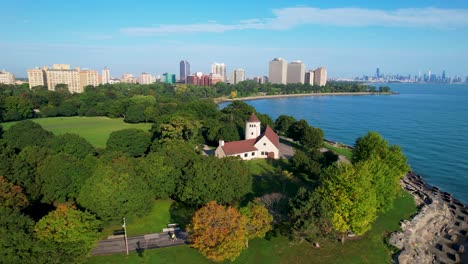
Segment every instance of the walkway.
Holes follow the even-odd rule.
[[[167,232],[163,232],[159,233],[149,234],[142,236],[128,237],[128,245],[129,251],[134,251],[141,252],[147,249],[161,248],[186,244],[187,236],[188,236],[187,232],[175,231],[177,239],[174,241],[170,238]],[[114,236],[113,238],[99,241],[97,245],[90,254],[94,255],[102,255],[118,253],[125,253],[126,251],[124,235],[120,236]]]

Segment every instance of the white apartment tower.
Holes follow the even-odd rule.
[[[104,69],[102,71],[101,84],[109,84],[111,79],[110,72],[110,70],[106,67],[104,67]]]
[[[29,69],[28,72],[28,76],[29,88],[32,89],[33,87],[40,86],[44,86],[46,85],[45,78],[45,71],[41,70],[43,69],[36,68],[34,69]]]
[[[99,78],[98,71],[94,70],[82,69],[84,70],[79,71],[80,81],[81,91],[78,92],[83,92],[85,87],[90,85],[95,87],[99,85]]]
[[[297,83],[304,84],[305,74],[305,65],[303,62],[299,61],[294,61],[290,63],[289,62],[287,69],[287,83],[290,84],[295,84]]]
[[[214,74],[218,74],[222,76],[224,83],[226,80],[226,65],[223,63],[213,63],[211,67],[211,73]]]
[[[305,83],[310,85],[313,86],[314,84],[314,72],[313,70],[309,70],[309,71],[305,73]]]
[[[321,67],[314,70],[314,84],[320,86],[325,86],[327,81],[327,71],[325,67]]]
[[[14,84],[15,82],[15,76],[9,72],[8,72],[4,70],[2,71],[0,71],[0,83],[5,84]]]
[[[156,77],[151,75],[147,73],[143,73],[139,75],[138,82],[141,84],[148,84],[155,83],[156,81]]]
[[[229,80],[231,84],[236,84],[240,82],[245,80],[245,71],[243,69],[239,68],[230,73],[230,78]]]
[[[47,86],[49,90],[54,90],[58,84],[63,84],[67,85],[70,93],[79,93],[83,92],[83,88],[88,85],[97,86],[99,83],[99,79],[98,72],[94,70],[80,70],[80,68],[71,69],[69,64],[53,64],[52,68],[45,66],[41,68],[29,69],[28,72],[28,80],[30,89],[37,86]]]
[[[281,58],[276,58],[269,62],[269,79],[270,83],[275,84],[286,84],[287,80],[287,75],[288,65],[287,61]]]

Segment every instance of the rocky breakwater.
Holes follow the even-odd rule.
[[[462,203],[454,198],[448,193],[442,192],[436,187],[425,183],[420,176],[410,172],[401,181],[403,188],[413,195],[417,204],[420,209],[417,215],[411,220],[406,220],[401,223],[402,232],[393,233],[390,239],[390,243],[402,250],[394,256],[395,262],[403,264],[416,263],[468,263],[468,252],[464,249],[468,249],[468,208]]]

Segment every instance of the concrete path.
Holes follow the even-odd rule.
[[[156,233],[144,235],[145,236],[128,237],[128,244],[129,252],[134,251],[141,252],[147,249],[161,248],[186,244],[186,241],[188,236],[187,232],[175,231],[177,239],[173,241],[167,232]],[[95,255],[102,255],[118,253],[125,253],[126,251],[124,235],[113,238],[99,241],[97,245],[90,254]]]

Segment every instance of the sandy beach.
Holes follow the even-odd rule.
[[[320,96],[353,96],[376,95],[391,95],[396,93],[382,93],[374,92],[376,93],[366,92],[339,92],[337,93],[312,93],[290,94],[268,95],[262,95],[245,97],[241,97],[232,99],[224,97],[218,98],[214,100],[219,103],[224,102],[230,102],[236,100],[246,101],[250,100],[269,99],[281,98],[296,97]]]

